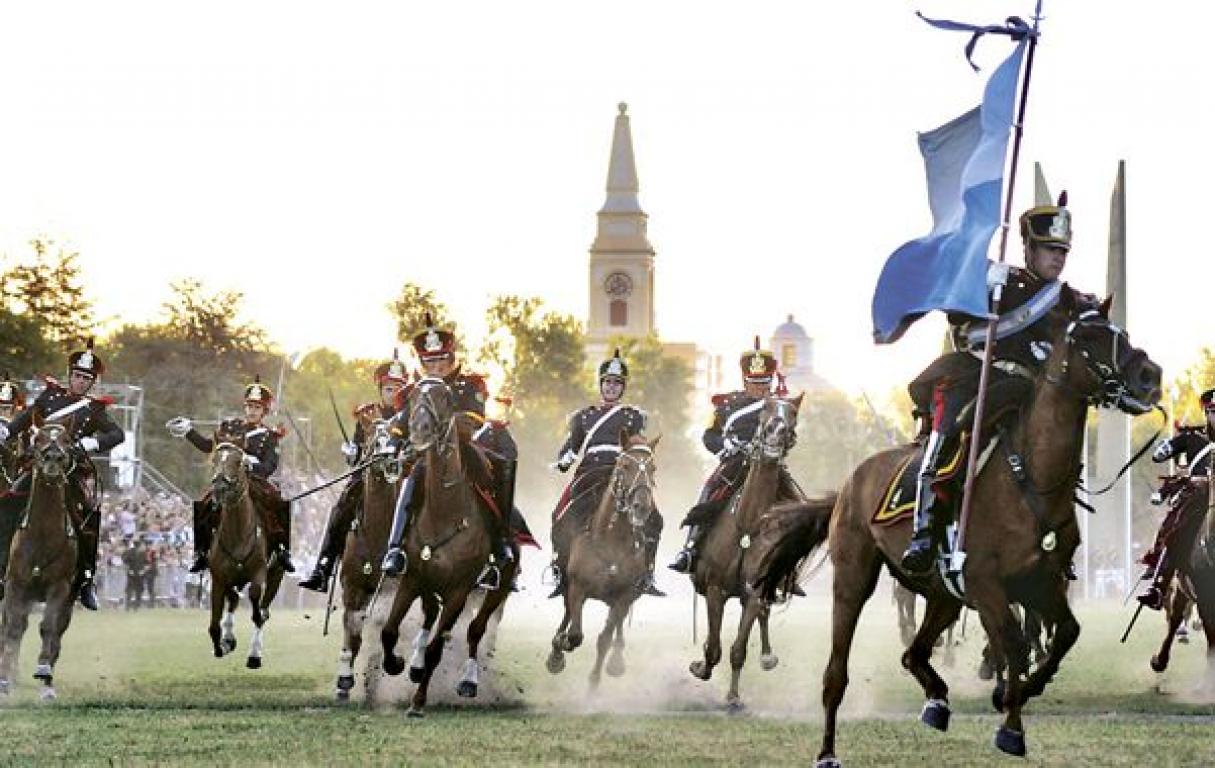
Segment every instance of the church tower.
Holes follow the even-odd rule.
[[[639,188],[627,104],[621,102],[615,122],[607,179],[605,203],[599,211],[597,235],[590,249],[587,342],[588,359],[597,360],[606,352],[609,340],[614,336],[642,337],[654,332],[654,250],[647,237],[647,214],[641,209],[638,198]]]

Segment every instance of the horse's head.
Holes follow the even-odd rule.
[[[797,414],[804,395],[800,394],[794,398],[788,399],[776,395],[766,398],[760,417],[759,426],[751,446],[752,460],[764,463],[771,463],[781,461],[796,442],[796,432]]]
[[[368,436],[364,445],[364,455],[381,456],[385,458],[370,465],[369,469],[379,478],[385,482],[391,484],[398,482],[403,474],[404,466],[404,460],[396,450],[390,428],[390,421],[378,417],[365,426],[365,432]]]
[[[1098,306],[1075,306],[1069,292],[1065,290],[1061,304],[1069,319],[1057,343],[1066,345],[1061,368],[1052,380],[1080,394],[1091,404],[1101,407],[1115,407],[1129,414],[1142,414],[1152,409],[1161,398],[1162,369],[1141,349],[1132,346],[1126,331],[1110,322],[1108,315],[1112,297],[1107,299]]]
[[[74,463],[67,428],[62,424],[49,423],[35,429],[33,439],[33,452],[36,471],[43,477],[57,484],[61,484],[72,469]]]
[[[654,496],[656,465],[654,461],[654,450],[661,438],[648,442],[641,436],[627,436],[621,434],[621,452],[618,456],[612,478],[612,494],[616,514],[626,515],[632,528],[638,531],[644,528],[651,514],[657,513]]]
[[[410,394],[408,406],[409,410],[409,438],[416,452],[420,454],[435,444],[445,442],[454,425],[454,396],[451,390],[442,379],[433,377],[424,377],[416,383]]]
[[[245,451],[235,443],[218,440],[218,432],[216,443],[211,456],[211,465],[212,469],[211,484],[212,492],[221,503],[231,504],[238,500],[245,492],[248,480],[244,463]]]

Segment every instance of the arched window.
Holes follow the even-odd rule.
[[[609,307],[609,324],[614,327],[622,327],[628,325],[628,303],[623,300],[617,299],[611,301]]]
[[[797,367],[797,347],[793,344],[783,344],[781,352],[781,364],[782,368],[788,369]]]

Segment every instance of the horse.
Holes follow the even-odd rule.
[[[218,432],[210,461],[212,470],[211,490],[221,507],[219,524],[209,555],[212,580],[210,621],[208,629],[216,659],[236,650],[237,642],[234,633],[234,615],[239,602],[239,590],[247,586],[255,628],[246,665],[250,669],[261,668],[264,645],[264,626],[269,617],[269,608],[283,579],[283,567],[271,559],[268,539],[260,524],[254,501],[250,494],[250,477],[246,465],[246,452],[233,441],[236,437]]]
[[[1088,406],[1115,406],[1131,414],[1147,413],[1160,398],[1160,368],[1141,350],[1132,348],[1125,332],[1108,321],[1109,298],[1098,308],[1079,307],[1070,290],[1034,329],[1051,345],[1043,370],[1034,375],[1032,392],[1011,434],[1000,436],[1009,459],[990,461],[976,472],[973,489],[975,523],[967,532],[963,572],[966,603],[977,610],[990,644],[995,668],[1007,668],[1007,678],[999,674],[992,697],[993,706],[1007,715],[994,738],[998,750],[1015,755],[1026,754],[1021,710],[1029,698],[1040,695],[1077,639],[1080,627],[1068,604],[1065,572],[1081,539],[1073,505]],[[802,559],[828,541],[834,570],[832,645],[823,680],[824,733],[817,766],[831,768],[842,765],[834,752],[838,710],[848,683],[847,662],[860,612],[873,591],[883,565],[906,586],[927,597],[926,615],[912,644],[902,655],[903,666],[918,680],[927,698],[920,720],[942,731],[949,721],[948,688],[929,662],[935,639],[955,619],[964,603],[948,590],[940,574],[911,575],[897,566],[911,534],[909,518],[880,525],[874,520],[893,477],[915,455],[916,445],[884,450],[859,464],[836,495],[803,505],[800,513],[790,511],[794,523],[761,534],[780,539],[757,569],[756,586],[769,596]],[[1010,608],[1016,602],[1035,610],[1056,628],[1047,657],[1028,677],[1028,646]]]
[[[12,541],[7,572],[7,589],[3,613],[3,635],[0,639],[0,694],[8,695],[22,639],[34,602],[45,602],[40,628],[42,644],[34,677],[42,683],[40,698],[47,702],[57,697],[53,684],[53,670],[60,653],[62,637],[70,624],[75,598],[73,584],[76,571],[77,543],[68,509],[67,484],[68,476],[78,461],[85,459],[71,444],[68,429],[61,424],[46,424],[33,430],[33,479],[24,514]]]
[[[565,668],[564,653],[573,651],[583,643],[582,612],[586,599],[597,599],[609,605],[609,613],[597,643],[597,657],[589,678],[592,687],[598,686],[609,647],[613,652],[606,669],[609,676],[618,677],[625,673],[623,623],[641,591],[639,587],[647,575],[645,527],[650,515],[657,513],[654,501],[654,450],[660,439],[649,442],[642,436],[629,437],[621,434],[621,448],[607,485],[594,511],[589,529],[580,533],[572,544],[568,563],[564,615],[551,643],[552,649],[545,665],[550,673],[557,674]]]
[[[1172,597],[1168,602],[1168,631],[1161,647],[1151,660],[1151,668],[1157,672],[1165,672],[1169,663],[1172,640],[1185,616],[1187,604],[1192,601],[1197,609],[1208,645],[1205,686],[1215,691],[1215,514],[1211,513],[1210,484],[1208,477],[1185,478],[1186,487],[1177,492],[1178,527],[1171,537],[1170,547],[1179,554],[1175,558],[1175,586]]]
[[[414,642],[414,660],[410,664],[410,680],[418,684],[407,712],[408,717],[423,717],[430,681],[442,657],[446,638],[457,621],[494,549],[493,525],[489,516],[497,513],[487,495],[479,491],[472,478],[484,476],[486,460],[465,436],[469,427],[455,410],[453,392],[441,378],[422,377],[411,390],[408,403],[409,439],[416,455],[424,462],[424,501],[407,528],[403,544],[408,564],[381,632],[384,672],[395,676],[405,670],[405,660],[395,653],[401,623],[415,599],[438,599],[443,606],[434,627],[423,626]],[[462,697],[476,697],[479,677],[478,648],[491,616],[505,603],[518,568],[518,546],[513,546],[513,559],[501,567],[501,588],[487,591],[477,614],[469,624],[467,638],[469,654],[456,692]]]
[[[692,575],[694,589],[706,598],[708,629],[702,658],[692,662],[688,670],[696,678],[707,682],[721,657],[721,625],[725,603],[731,598],[738,598],[743,606],[738,632],[730,652],[732,675],[726,702],[729,713],[739,713],[745,708],[737,687],[746,658],[749,637],[755,622],[759,621],[761,637],[761,669],[771,672],[780,661],[772,651],[769,633],[770,602],[748,586],[753,582],[756,568],[767,552],[754,546],[754,539],[774,503],[783,496],[792,496],[795,491],[781,487],[784,476],[784,459],[795,441],[797,414],[802,398],[800,394],[792,400],[772,395],[765,400],[755,436],[745,449],[748,454],[748,468],[740,491],[712,521]],[[695,508],[685,525],[697,514]],[[785,583],[786,594],[793,584]]]

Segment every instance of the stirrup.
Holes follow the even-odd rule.
[[[653,573],[649,572],[642,580],[640,587],[640,591],[642,595],[658,597],[666,597],[667,593],[658,588],[654,579]]]
[[[486,565],[478,577],[475,587],[493,591],[500,589],[501,583],[501,572],[495,561],[490,560]]]
[[[907,549],[900,560],[900,567],[907,572],[915,574],[922,574],[930,571],[936,558],[936,546],[930,534],[925,538],[918,538],[913,537]]]
[[[550,575],[553,588],[547,599],[551,599],[559,597],[565,593],[565,579],[559,566],[554,562],[544,571]]]
[[[79,590],[78,599],[82,607],[91,611],[98,611],[98,604],[95,589],[92,579],[85,579],[81,584]]]
[[[328,592],[328,584],[330,576],[322,566],[318,564],[312,571],[308,578],[299,582],[298,587],[322,593]]]
[[[407,565],[407,557],[404,551],[399,547],[392,547],[386,553],[381,564],[381,570],[384,575],[390,577],[397,577],[401,575],[406,571]]]
[[[686,547],[678,553],[675,561],[667,566],[670,569],[683,574],[690,574],[693,570],[695,559],[695,551],[691,548]]]
[[[209,566],[209,558],[205,552],[201,552],[196,555],[195,560],[189,569],[188,572],[192,574],[197,574],[207,570]]]

